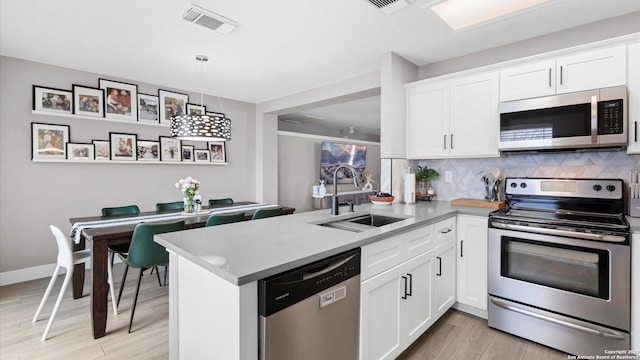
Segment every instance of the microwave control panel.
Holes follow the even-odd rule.
[[[623,121],[623,102],[622,98],[617,100],[612,100],[602,101],[598,103],[598,135],[617,134],[622,134],[624,130]]]

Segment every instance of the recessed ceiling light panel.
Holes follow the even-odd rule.
[[[434,5],[427,4],[422,7],[429,7],[435,13],[454,30],[458,30],[487,22],[531,8],[552,0],[451,0],[447,0]]]

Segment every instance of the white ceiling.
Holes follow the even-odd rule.
[[[110,76],[198,93],[204,77],[204,93],[249,102],[263,102],[379,70],[383,54],[392,51],[420,66],[533,37],[640,10],[640,0],[556,0],[528,11],[483,25],[454,32],[427,8],[422,9],[421,5],[441,0],[416,0],[408,7],[388,16],[365,0],[121,0],[98,1],[76,0],[47,1],[37,0],[0,0],[0,54],[7,56],[87,71]],[[201,26],[183,21],[180,16],[193,3],[241,23],[239,27],[228,35],[221,35]],[[200,77],[200,66],[195,59],[196,54],[209,55],[209,61],[204,68],[204,76]],[[355,119],[346,119],[361,127]],[[330,109],[318,109],[318,114]]]

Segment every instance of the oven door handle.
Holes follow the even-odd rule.
[[[491,302],[496,305],[507,310],[519,313],[528,316],[549,322],[576,330],[606,338],[618,340],[624,340],[626,336],[614,331],[608,332],[595,329],[549,316],[533,312],[510,305],[494,298],[490,298]]]
[[[507,224],[499,222],[492,221],[491,224],[493,227],[507,230],[523,231],[542,234],[563,236],[591,240],[614,242],[625,242],[627,238],[623,236],[598,234],[575,232],[556,229],[544,228],[511,224]]]

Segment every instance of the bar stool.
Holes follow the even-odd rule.
[[[71,242],[65,234],[57,226],[50,225],[51,230],[56,239],[58,248],[57,264],[51,279],[33,319],[32,322],[37,322],[38,318],[51,291],[62,267],[66,269],[66,275],[61,289],[55,304],[48,323],[42,336],[41,341],[45,341],[52,325],[66,290],[73,277],[74,265],[91,261],[89,249],[73,252]],[[116,302],[114,295],[113,275],[111,270],[111,266],[108,266],[108,284],[109,284],[114,313],[117,314]]]

